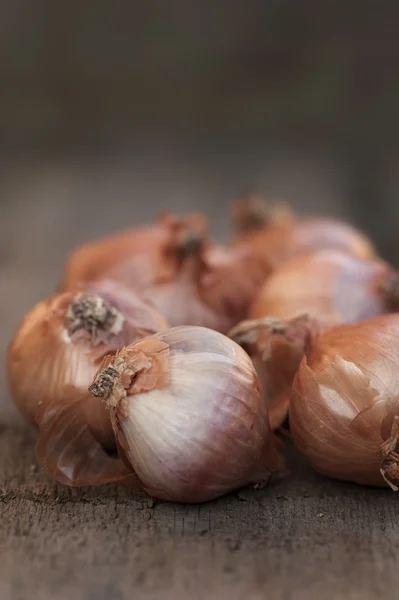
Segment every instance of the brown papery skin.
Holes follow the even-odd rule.
[[[288,415],[288,411],[293,379],[304,355],[319,334],[322,327],[319,322],[302,315],[289,321],[276,321],[269,318],[242,322],[228,334],[245,349],[251,358],[261,382],[268,411],[271,428],[276,429],[282,424]]]
[[[81,328],[72,333],[68,319],[68,308],[77,295],[71,292],[57,294],[35,306],[23,319],[9,346],[8,357],[8,378],[15,404],[27,420],[39,428],[37,447],[38,460],[46,470],[59,481],[68,485],[82,485],[97,484],[126,477],[127,471],[119,461],[109,458],[103,449],[116,450],[116,443],[108,412],[104,404],[97,402],[87,389],[105,356],[150,333],[168,327],[168,323],[155,309],[120,285],[113,282],[105,281],[82,291],[103,299],[120,312],[123,318],[121,329],[117,333],[90,332]]]
[[[392,269],[383,261],[371,258],[367,259],[360,259],[337,250],[323,250],[293,259],[285,264],[267,279],[249,311],[249,318],[255,319],[267,316],[283,319],[290,319],[302,314],[306,314],[327,324],[351,323],[382,314],[399,308],[398,284],[393,282],[399,278]],[[392,281],[392,290],[388,285]]]
[[[151,336],[121,351],[110,362],[109,368],[116,374],[112,390],[102,387],[102,373],[98,375],[91,389],[96,396],[105,396],[110,409],[119,447],[119,453],[136,473],[147,493],[162,499],[183,502],[205,502],[242,486],[266,482],[272,473],[282,468],[283,462],[275,446],[270,430],[266,408],[262,398],[260,384],[250,360],[243,350],[231,340],[214,331],[198,327],[176,327],[165,332]],[[198,386],[194,379],[197,368],[199,373]]]
[[[395,470],[399,476],[395,453],[396,437],[393,444],[393,454],[386,456],[383,451],[383,445],[390,437],[395,418],[399,413],[399,314],[379,316],[356,324],[338,326],[326,331],[318,338],[308,355],[302,362],[294,380],[290,408],[290,429],[295,445],[317,471],[327,476],[366,485],[383,486],[387,485],[380,471],[385,459],[393,461]],[[391,478],[393,485],[399,483]]]
[[[264,225],[240,233],[234,242],[238,245],[250,246],[268,261],[272,270],[280,267],[284,262],[301,255],[307,254],[313,251],[324,249],[335,249],[340,250],[358,258],[370,258],[375,256],[375,249],[367,238],[353,227],[337,220],[319,217],[280,220],[270,222],[266,221]]]

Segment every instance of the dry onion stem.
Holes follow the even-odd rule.
[[[70,292],[56,295],[38,304],[25,316],[10,345],[8,356],[8,376],[15,403],[25,417],[38,426],[37,457],[42,466],[60,482],[70,485],[92,485],[123,478],[130,474],[121,461],[110,457],[105,450],[116,450],[115,440],[107,409],[87,392],[87,388],[106,355],[150,333],[168,327],[167,322],[153,308],[118,284],[111,282],[105,282],[77,293]]]
[[[376,255],[372,245],[364,235],[352,227],[342,222],[332,219],[320,217],[296,218],[288,213],[286,209],[280,210],[278,206],[271,210],[257,197],[251,196],[236,203],[233,207],[233,216],[236,233],[235,243],[240,246],[249,246],[269,261],[270,267],[274,269],[278,267],[284,262],[297,256],[321,249],[337,249],[359,258],[369,258]]]
[[[302,362],[295,378],[290,408],[290,429],[296,446],[319,472],[335,478],[373,486],[389,485],[392,489],[397,490],[399,481],[398,427],[399,411],[399,314],[379,316],[356,324],[338,326],[324,332],[315,342],[307,357]]]
[[[244,485],[264,483],[282,464],[271,434],[265,405],[262,398],[260,383],[250,360],[244,351],[231,340],[214,331],[197,327],[176,327],[165,332],[151,336],[120,351],[98,375],[90,389],[94,396],[106,398],[119,446],[119,452],[137,475],[146,491],[155,497],[184,502],[198,502],[212,499]]]
[[[199,325],[226,332],[245,316],[251,303],[269,271],[268,265],[249,248],[225,249],[213,245],[208,241],[206,220],[197,215],[192,215],[181,221],[165,216],[157,227],[134,231],[77,250],[68,261],[63,287],[76,286],[78,282],[101,276],[120,281],[150,300],[172,325]]]

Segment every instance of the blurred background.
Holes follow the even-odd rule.
[[[398,203],[399,4],[395,1],[339,0],[332,2],[316,0],[154,0],[117,2],[73,0],[62,4],[51,0],[3,0],[0,5],[0,166],[1,230],[0,243],[1,323],[5,339],[10,336],[23,311],[55,287],[64,257],[70,248],[86,239],[152,219],[162,210],[185,212],[195,209],[210,213],[214,234],[226,239],[229,229],[229,201],[246,189],[257,189],[272,199],[284,199],[300,212],[331,213],[362,227],[374,240],[384,257],[399,264]]]

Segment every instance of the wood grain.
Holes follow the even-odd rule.
[[[245,490],[201,506],[163,503],[133,496],[129,490],[116,486],[76,490],[57,485],[35,465],[34,435],[12,408],[3,376],[0,409],[0,596],[2,600],[23,600],[30,598],[49,600],[203,600],[321,600],[370,600],[395,598],[399,583],[399,543],[398,496],[387,490],[366,489],[325,479],[312,472],[299,458],[292,455],[292,474],[261,491]],[[79,240],[125,224],[127,218],[142,222],[162,205],[161,190],[150,209],[143,207],[143,203],[128,204],[126,187],[113,194],[113,203],[109,206],[102,191],[102,218],[89,219],[97,200],[94,181],[102,175],[94,173],[82,181],[76,173],[54,170],[10,176],[1,178],[4,205],[1,224],[0,273],[1,292],[0,299],[1,350],[3,359],[7,341],[23,312],[56,284],[60,265],[67,249]],[[194,194],[187,202],[187,210],[196,203]],[[215,216],[220,219],[223,210],[214,208]]]

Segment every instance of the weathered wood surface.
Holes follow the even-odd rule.
[[[158,503],[132,496],[128,490],[113,485],[100,489],[71,490],[56,484],[35,465],[34,436],[13,409],[3,376],[0,410],[0,599],[5,600],[71,600],[203,600],[321,600],[367,600],[396,598],[399,585],[399,547],[398,496],[389,491],[366,489],[327,480],[313,473],[302,461],[295,457],[291,476],[261,491],[242,491],[201,506]],[[182,186],[173,193],[173,181],[162,175],[166,190],[149,183],[140,187],[140,169],[124,177],[114,173],[54,167],[50,170],[3,172],[1,179],[2,211],[0,228],[0,299],[1,355],[3,359],[6,343],[23,311],[53,288],[66,249],[86,237],[135,221],[142,221],[170,202],[176,210],[212,206],[217,228],[222,229],[224,207],[217,208],[213,200],[223,183],[214,183],[214,189],[200,190]],[[145,201],[152,193],[152,206]]]

